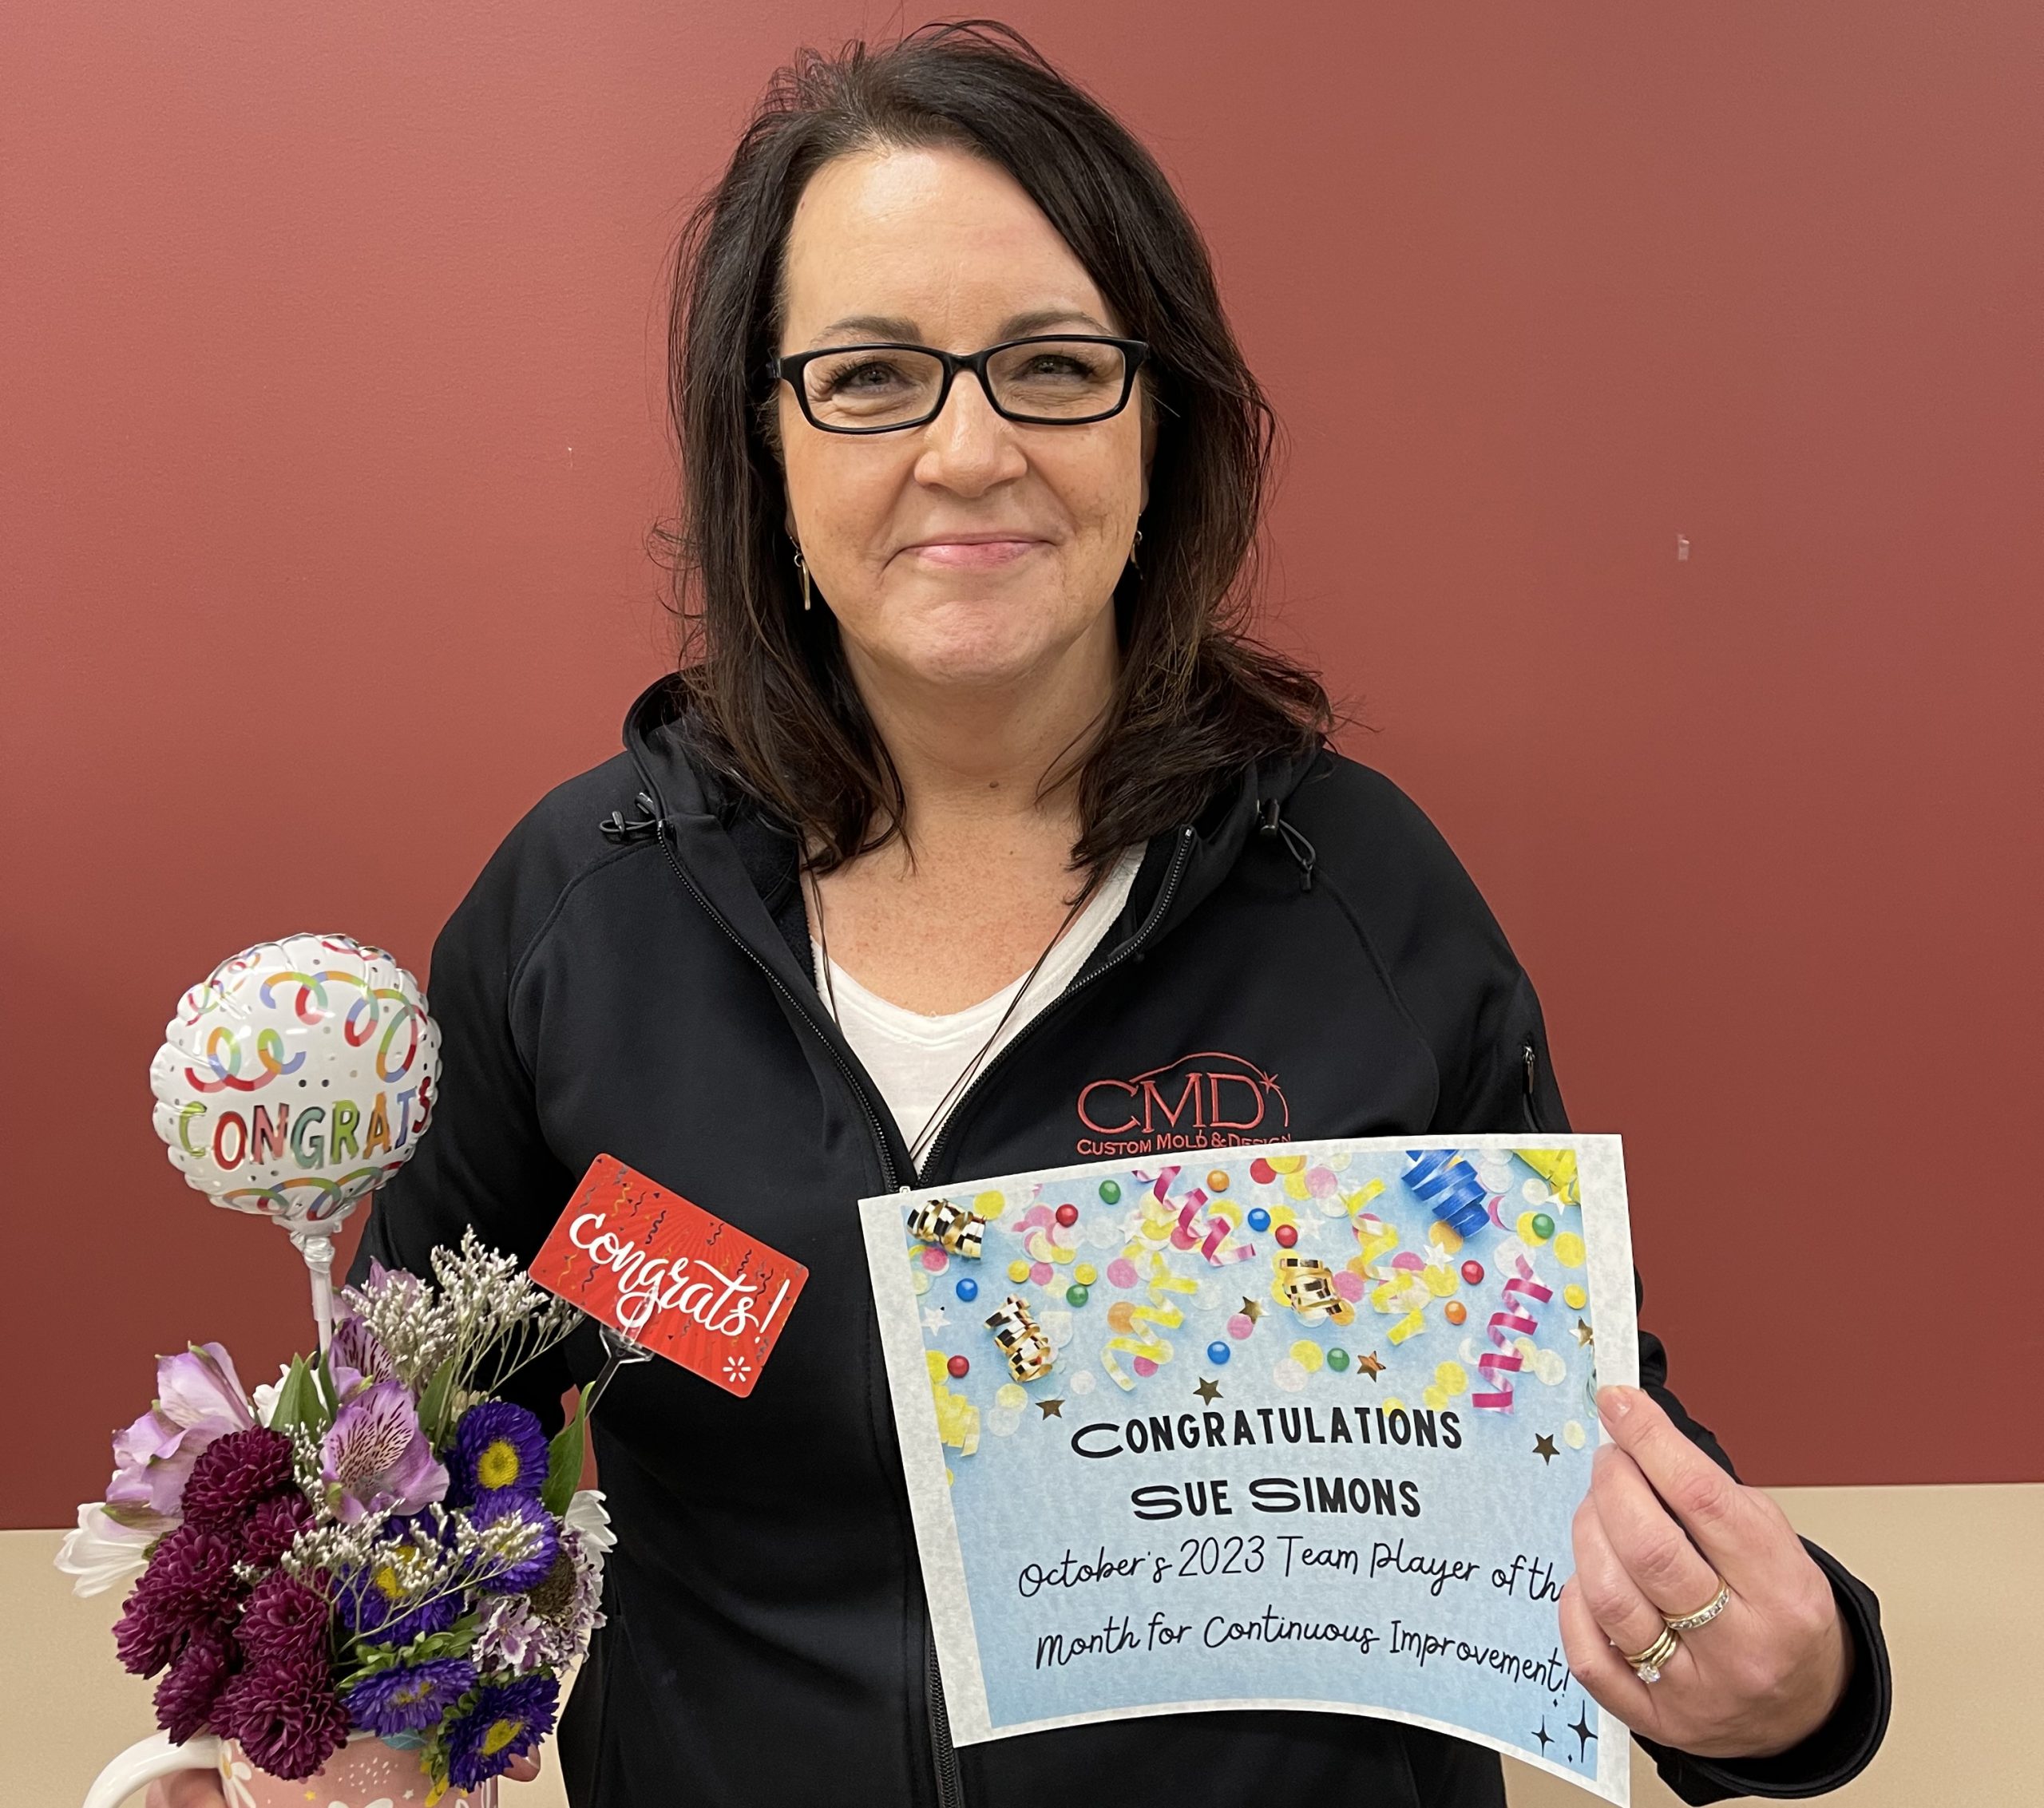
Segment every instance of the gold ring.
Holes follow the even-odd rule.
[[[1637,1655],[1620,1653],[1642,1683],[1651,1684],[1660,1679],[1662,1669],[1682,1643],[1679,1635],[1674,1629],[1665,1626],[1661,1634],[1647,1648]]]
[[[1729,1585],[1721,1581],[1716,1594],[1706,1605],[1693,1612],[1675,1617],[1664,1617],[1666,1626],[1672,1632],[1678,1634],[1688,1632],[1708,1624],[1723,1612],[1729,1600]]]

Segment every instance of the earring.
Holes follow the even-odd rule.
[[[802,608],[804,612],[810,611],[812,599],[810,574],[798,547],[794,555],[794,562],[802,576]]]
[[[1133,544],[1128,561],[1129,566],[1139,571],[1139,564],[1135,548],[1139,548],[1143,537],[1143,533],[1139,525],[1135,530]]]

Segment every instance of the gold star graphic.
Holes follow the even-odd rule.
[[[1061,1418],[1061,1409],[1064,1401],[1061,1399],[1046,1399],[1036,1402],[1043,1417],[1047,1419],[1054,1417]]]
[[[1541,1457],[1544,1465],[1559,1454],[1551,1434],[1538,1434],[1536,1439],[1534,1453]]]
[[[1257,1301],[1246,1296],[1242,1299],[1242,1315],[1248,1318],[1254,1323],[1261,1319],[1264,1308]]]
[[[1579,1317],[1573,1331],[1579,1346],[1589,1346],[1594,1344],[1594,1330],[1586,1323]]]
[[[1220,1391],[1217,1384],[1210,1378],[1203,1378],[1197,1385],[1194,1391],[1197,1395],[1204,1402],[1210,1403],[1220,1397]]]
[[[1358,1373],[1374,1379],[1382,1370],[1384,1366],[1374,1351],[1366,1355],[1357,1355],[1355,1359],[1355,1367]]]

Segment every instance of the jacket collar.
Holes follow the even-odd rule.
[[[631,705],[623,734],[656,819],[673,829],[678,849],[707,883],[714,883],[713,899],[735,928],[747,921],[755,932],[770,925],[805,976],[808,973],[807,936],[798,880],[795,836],[690,752],[681,686],[671,675],[651,686]],[[1196,821],[1153,837],[1135,880],[1127,912],[1095,957],[1107,959],[1150,918],[1167,876],[1176,868],[1177,876],[1164,916],[1149,929],[1152,938],[1175,927],[1223,880],[1254,839],[1269,845],[1268,857],[1283,857],[1309,887],[1315,852],[1284,813],[1296,790],[1327,760],[1322,750],[1312,749],[1295,756],[1258,762],[1220,788]],[[735,882],[742,875],[751,897],[749,908]]]

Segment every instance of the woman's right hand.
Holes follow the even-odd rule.
[[[224,1798],[216,1773],[211,1770],[193,1769],[174,1772],[151,1783],[145,1798],[145,1808],[225,1808]]]

